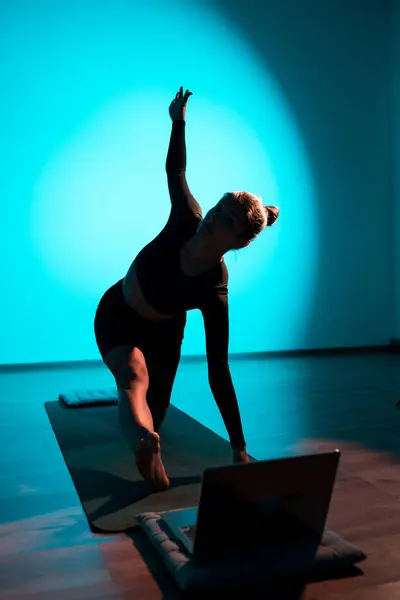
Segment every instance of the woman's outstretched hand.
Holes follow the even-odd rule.
[[[249,456],[248,456],[246,448],[242,448],[234,448],[233,453],[233,462],[236,463],[244,463],[251,462]]]
[[[185,120],[186,108],[187,103],[188,99],[192,94],[188,89],[183,95],[183,87],[180,87],[180,89],[177,93],[174,99],[171,103],[169,109],[169,113],[172,121],[179,120]]]

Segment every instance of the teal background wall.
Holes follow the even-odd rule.
[[[226,257],[230,275],[231,353],[384,344],[394,332],[394,221],[391,107],[391,16],[389,3],[380,0],[286,1],[156,1],[93,0],[64,2],[19,1],[0,4],[1,100],[0,245],[1,259],[0,364],[99,359],[93,333],[93,316],[101,294],[125,273],[136,253],[162,229],[170,210],[165,171],[165,161],[171,125],[167,108],[180,84],[194,92],[187,110],[188,182],[205,213],[225,191],[248,189],[281,208],[281,219],[248,248]],[[205,346],[201,315],[194,310],[189,316],[182,354],[204,354]]]
[[[391,20],[392,26],[392,34],[391,38],[393,42],[391,59],[393,91],[392,101],[393,100],[391,116],[392,120],[393,144],[393,179],[394,189],[393,193],[395,214],[392,225],[392,235],[394,247],[393,251],[394,257],[394,288],[393,295],[395,307],[394,308],[394,320],[393,337],[400,341],[400,230],[400,3],[393,0],[393,15]]]

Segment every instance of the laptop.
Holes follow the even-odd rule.
[[[274,551],[298,544],[313,553],[317,549],[324,531],[340,457],[340,450],[301,455],[209,468],[204,471],[200,499],[198,507],[168,511],[161,513],[162,520],[195,561],[206,562],[214,558],[262,546]]]

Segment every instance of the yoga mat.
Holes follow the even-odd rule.
[[[136,514],[148,511],[156,512],[198,505],[200,494],[202,474],[205,468],[232,463],[232,451],[229,443],[218,435],[172,405],[160,430],[163,461],[171,483],[171,488],[164,492],[153,493],[138,473],[133,455],[120,430],[118,419],[118,408],[114,406],[97,406],[69,408],[61,401],[45,403],[46,411],[90,525],[94,531],[109,532],[119,532],[138,526]]]

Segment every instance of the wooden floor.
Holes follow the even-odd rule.
[[[328,521],[329,526],[369,554],[358,576],[308,585],[304,591],[260,592],[252,597],[339,600],[400,599],[400,413],[394,405],[400,395],[400,356],[386,353],[358,353],[354,354],[231,361],[231,370],[241,407],[249,451],[260,459],[289,453],[299,449],[340,448],[343,454]],[[114,384],[105,368],[100,365],[0,372],[0,599],[76,600],[87,599],[169,599],[181,597],[174,583],[140,531],[130,535],[99,536],[91,532],[43,407],[44,402],[56,399],[60,392],[80,388],[105,388]],[[219,432],[223,430],[208,388],[205,364],[182,362],[173,393],[173,402]],[[248,596],[240,593],[235,598]]]

